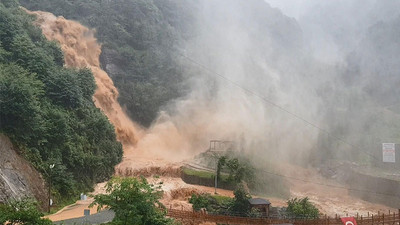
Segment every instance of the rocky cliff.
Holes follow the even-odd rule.
[[[29,163],[18,154],[16,149],[7,137],[0,133],[0,202],[5,202],[12,198],[17,199],[24,196],[35,197],[38,201],[42,202],[42,207],[44,210],[47,206],[48,199],[47,192],[47,188],[43,178]]]

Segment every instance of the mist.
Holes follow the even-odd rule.
[[[295,18],[302,28],[305,40],[307,40],[309,49],[317,59],[329,63],[343,62],[347,54],[355,49],[366,34],[366,31],[372,26],[379,22],[387,22],[396,19],[399,15],[400,1],[382,0],[384,1],[370,0],[363,1],[357,0],[322,1],[312,0],[283,1],[275,0],[266,0],[271,6],[280,10],[287,16]]]
[[[398,208],[398,201],[391,196],[398,196],[399,165],[382,163],[382,142],[398,143],[400,136],[400,75],[400,11],[400,1],[356,0],[322,1],[310,0],[301,1],[269,0],[198,0],[192,1],[170,0],[155,0],[138,8],[127,1],[112,5],[115,13],[127,6],[134,6],[123,15],[130,19],[129,14],[138,14],[128,31],[138,33],[131,36],[130,45],[126,41],[118,42],[136,60],[127,70],[118,71],[133,58],[122,59],[125,55],[106,44],[111,36],[104,37],[76,22],[44,12],[36,12],[40,26],[48,39],[59,41],[68,67],[87,67],[92,70],[97,86],[93,99],[96,106],[101,109],[114,126],[117,140],[121,142],[124,152],[122,162],[115,167],[116,175],[156,177],[163,176],[166,191],[183,191],[182,166],[196,166],[213,168],[210,157],[195,157],[208,149],[210,140],[234,141],[240,154],[230,154],[247,163],[249,158],[258,178],[257,187],[251,193],[283,198],[294,197],[308,197],[329,215],[351,212],[355,214],[386,210],[382,205]],[[136,77],[128,86],[121,85],[126,81],[118,79],[132,75],[147,78],[142,81]],[[148,90],[134,90],[142,85],[146,86],[152,79],[161,82]],[[174,96],[164,90],[175,91],[175,87],[163,89],[175,81],[179,89]],[[156,118],[149,127],[142,121],[151,121],[162,103]],[[164,94],[168,103],[154,102]],[[130,120],[144,111],[149,117],[138,116],[136,122]],[[147,42],[145,49],[136,48],[135,44]],[[156,90],[162,90],[144,101],[139,99],[151,96]],[[100,33],[102,28],[93,23]],[[165,56],[174,59],[164,61]],[[374,202],[368,204],[360,199]],[[145,73],[135,74],[144,69]],[[168,199],[170,206],[175,204]],[[148,12],[148,6],[154,7]]]
[[[197,13],[193,38],[184,43],[178,53],[188,57],[179,57],[180,64],[185,72],[190,91],[187,95],[170,103],[151,127],[148,135],[138,143],[138,147],[165,153],[166,157],[176,150],[174,157],[198,153],[207,150],[209,140],[215,139],[239,142],[246,153],[262,154],[262,160],[268,159],[273,160],[279,159],[304,160],[308,157],[308,152],[315,145],[318,135],[318,130],[271,104],[276,104],[301,117],[319,123],[318,107],[320,103],[315,88],[320,81],[315,78],[310,58],[305,51],[301,29],[294,19],[284,16],[279,10],[273,9],[263,1],[253,1],[249,4],[241,1],[202,1],[200,9]],[[162,145],[153,139],[161,141]],[[274,158],[269,157],[273,153]],[[181,140],[176,142],[170,140]],[[157,143],[156,147],[151,145]]]
[[[398,74],[399,60],[396,56],[399,52],[398,30],[400,1],[300,1],[293,4],[289,1],[254,1],[199,1],[199,10],[195,13],[191,37],[174,53],[186,76],[189,89],[186,95],[167,104],[144,136],[138,143],[138,148],[172,160],[183,160],[207,149],[209,140],[216,139],[240,142],[244,152],[260,161],[279,160],[307,164],[311,162],[342,158],[355,161],[372,161],[368,154],[380,156],[379,144],[383,141],[396,142],[399,138],[399,112],[384,106],[397,104],[399,94],[395,87],[400,81]],[[381,47],[386,47],[389,51],[383,51]]]

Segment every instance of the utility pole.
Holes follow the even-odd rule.
[[[218,176],[218,169],[222,169],[220,168],[219,167],[220,156],[219,153],[227,152],[226,151],[226,145],[227,143],[231,144],[233,142],[229,141],[225,141],[211,140],[210,141],[209,149],[207,151],[211,152],[216,159],[215,180],[215,194],[217,194]],[[222,166],[221,164],[220,166]]]
[[[216,161],[215,176],[215,182],[214,180],[215,187],[214,185],[215,190],[214,193],[217,194],[218,177],[218,164],[219,160],[218,153],[216,152],[212,152],[213,156],[215,157]],[[211,142],[213,141],[210,141],[210,150],[212,151]],[[214,146],[215,148],[215,144],[214,142]]]
[[[218,174],[218,161],[217,162],[216,168],[215,179],[215,194],[217,194],[217,188]],[[218,160],[218,158],[216,159]]]
[[[49,213],[50,213],[52,202],[51,198],[51,194],[52,178],[52,169],[54,168],[55,164],[52,164],[48,167],[50,168],[49,175],[49,183],[48,196],[49,200],[48,205],[49,203],[48,212]]]

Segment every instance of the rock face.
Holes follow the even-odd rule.
[[[5,202],[10,199],[17,199],[25,196],[34,197],[40,202],[43,209],[47,207],[48,198],[47,193],[47,188],[44,180],[40,174],[24,159],[19,155],[8,137],[7,137],[0,133],[0,203]]]

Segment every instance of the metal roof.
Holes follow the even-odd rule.
[[[269,205],[272,203],[268,202],[270,201],[265,199],[259,198],[253,198],[248,200],[251,205]]]

